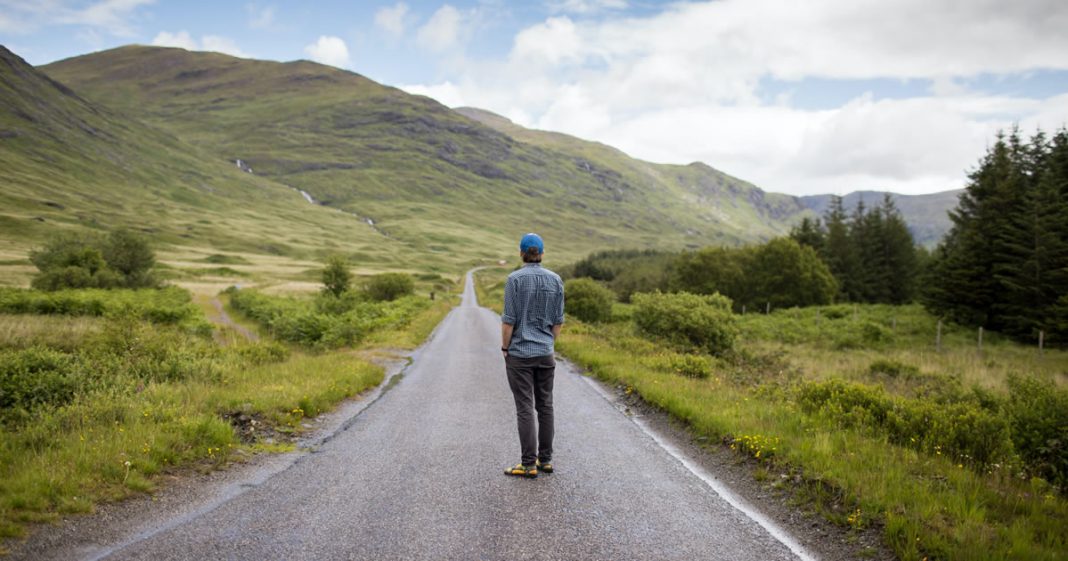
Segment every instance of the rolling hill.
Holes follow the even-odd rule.
[[[602,248],[686,248],[757,241],[786,233],[800,217],[820,211],[820,197],[801,198],[771,193],[701,163],[670,165],[647,163],[606,145],[556,133],[526,129],[492,113],[472,108],[449,109],[430,99],[376,83],[357,74],[305,61],[277,63],[169,48],[128,46],[64,60],[35,69],[0,46],[0,165],[4,166],[0,236],[15,243],[0,253],[0,260],[24,259],[26,249],[58,229],[132,226],[146,232],[177,255],[229,251],[300,260],[309,268],[327,253],[344,252],[366,270],[396,269],[458,271],[475,261],[512,257],[514,242],[524,231],[541,231],[548,239],[553,260],[568,261]],[[924,211],[938,210],[935,203],[917,205]]]
[[[321,203],[364,215],[396,239],[433,251],[480,255],[488,248],[511,248],[517,235],[530,230],[543,230],[571,258],[601,247],[695,247],[712,243],[737,243],[767,238],[787,231],[789,218],[805,209],[791,197],[769,194],[704,165],[666,166],[637,161],[611,148],[574,139],[540,142],[503,132],[428,99],[383,86],[353,73],[305,61],[282,63],[240,59],[213,53],[193,53],[178,49],[131,46],[68,59],[42,67],[43,71],[94,101],[168,131],[187,142],[207,149],[222,160],[243,159],[258,175],[305,191]]]
[[[0,194],[0,237],[5,241],[2,258],[11,262],[26,256],[26,250],[58,230],[102,230],[120,225],[147,232],[155,242],[173,248],[202,248],[314,259],[331,250],[362,254],[386,264],[396,265],[414,256],[410,246],[388,238],[355,217],[306,202],[299,193],[283,185],[245,172],[212,152],[88,100],[38,71],[4,47],[0,47],[0,168],[4,169]]]

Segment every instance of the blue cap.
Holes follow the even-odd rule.
[[[524,235],[520,242],[520,251],[525,254],[529,248],[534,247],[538,248],[538,253],[544,253],[544,244],[541,237],[534,233],[529,233]]]

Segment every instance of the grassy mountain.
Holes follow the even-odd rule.
[[[963,190],[950,190],[942,192],[922,195],[909,195],[891,194],[896,205],[902,214],[917,243],[929,246],[935,246],[950,228],[952,224],[947,213],[956,207],[959,196]],[[875,191],[857,191],[844,196],[843,201],[844,208],[851,213],[861,201],[868,209],[881,204],[886,193]],[[800,196],[800,203],[820,216],[830,207],[831,195]]]
[[[386,237],[353,216],[307,203],[297,192],[281,184],[244,172],[212,151],[86,99],[42,73],[0,45],[0,165],[4,170],[0,195],[0,237],[6,241],[0,259],[13,264],[49,234],[62,230],[102,230],[122,224],[148,233],[154,241],[191,258],[206,251],[229,251],[314,259],[331,250],[363,255],[369,260],[397,266],[416,253],[409,246]]]
[[[457,258],[509,255],[519,234],[536,229],[548,235],[551,250],[570,259],[602,247],[680,247],[742,242],[775,236],[788,229],[784,219],[804,209],[789,197],[768,194],[704,165],[664,166],[640,162],[610,148],[560,135],[550,141],[504,132],[422,97],[385,87],[356,74],[305,61],[282,63],[239,59],[220,54],[193,53],[178,49],[131,46],[82,56],[47,65],[42,70],[92,100],[145,121],[211,153],[221,161],[245,160],[258,176],[309,192],[317,201],[372,219],[383,232],[428,253],[449,253]]]

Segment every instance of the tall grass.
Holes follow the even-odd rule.
[[[696,434],[722,442],[760,466],[756,472],[776,486],[790,488],[802,502],[844,528],[881,527],[887,545],[902,559],[1063,559],[1068,548],[1068,499],[1055,487],[1057,458],[1065,458],[1055,435],[1068,410],[1068,396],[1063,389],[1068,369],[1068,353],[1025,347],[988,333],[980,353],[974,333],[945,324],[940,352],[934,347],[938,320],[915,306],[841,306],[775,311],[738,317],[739,337],[734,350],[719,357],[667,346],[640,335],[632,322],[633,307],[617,304],[610,324],[586,325],[569,317],[556,349],[594,376],[620,386],[688,424]],[[480,303],[493,307],[501,297],[501,272],[479,275]]]

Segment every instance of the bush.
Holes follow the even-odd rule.
[[[326,266],[322,272],[322,280],[324,287],[324,292],[337,297],[349,290],[352,276],[349,270],[349,261],[343,256],[332,256],[327,261]]]
[[[59,290],[50,292],[0,287],[0,313],[23,314],[90,316],[123,316],[144,319],[155,323],[172,324],[192,324],[203,320],[201,312],[192,302],[191,296],[185,289],[170,287],[161,289],[115,290],[86,289],[82,290]]]
[[[1012,444],[1008,422],[998,413],[985,408],[976,399],[951,403],[938,403],[925,399],[907,399],[891,397],[880,387],[845,382],[840,380],[830,380],[822,382],[808,382],[800,386],[797,400],[803,412],[819,415],[840,426],[862,428],[887,437],[892,443],[938,455],[944,455],[956,461],[981,470],[994,463],[1006,461],[1012,457]]]
[[[20,409],[27,412],[44,405],[61,405],[69,402],[73,399],[77,386],[78,360],[72,355],[41,347],[33,347],[25,350],[0,352],[0,410]]]
[[[371,278],[366,287],[366,291],[373,300],[380,301],[392,301],[404,296],[414,294],[414,281],[410,275],[403,273],[382,273]]]
[[[1012,429],[1012,438],[1018,452],[1031,471],[1063,489],[1068,488],[1068,390],[1056,388],[1052,381],[1013,375],[1008,380],[1010,395],[1006,408]]]
[[[583,321],[590,322],[602,322],[609,321],[612,316],[612,307],[616,295],[609,289],[589,278],[580,278],[565,281],[565,312]]]
[[[737,332],[736,320],[731,311],[731,300],[719,294],[709,295],[651,293],[647,294],[635,294],[632,299],[635,305],[634,320],[638,328],[647,334],[666,338],[679,344],[695,346],[714,354],[720,354],[731,349]]]
[[[906,364],[890,359],[877,359],[870,364],[869,371],[871,374],[882,375],[892,378],[910,379],[919,375],[919,369],[915,366]]]
[[[675,373],[686,377],[704,379],[710,377],[712,371],[711,362],[707,357],[698,355],[688,354],[671,354],[668,359],[671,370]]]
[[[154,287],[160,284],[150,270],[155,264],[154,254],[144,239],[126,230],[119,229],[105,237],[65,234],[52,238],[44,247],[31,252],[30,260],[40,271],[31,282],[34,288],[53,291],[69,288],[137,288]]]

